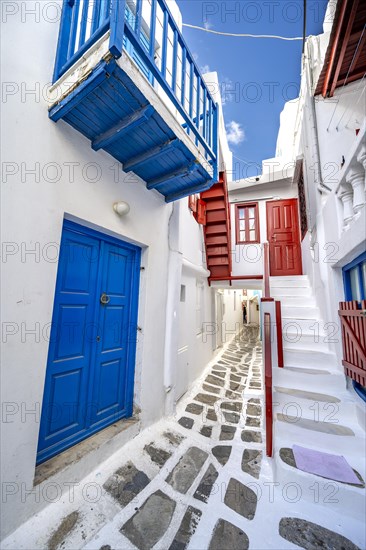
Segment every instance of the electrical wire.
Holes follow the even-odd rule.
[[[259,35],[243,33],[232,33],[217,31],[194,25],[183,23],[183,26],[193,29],[198,30],[209,33],[223,36],[236,37],[256,38],[273,39],[277,39],[287,41],[296,41],[303,40],[303,37],[286,37],[275,35]]]

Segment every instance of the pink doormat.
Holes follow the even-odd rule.
[[[324,477],[332,480],[350,484],[360,484],[360,481],[349,464],[343,456],[330,454],[310,449],[295,445],[292,446],[297,468],[303,471]]]

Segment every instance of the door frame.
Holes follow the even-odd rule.
[[[296,227],[297,231],[296,230],[298,242],[300,254],[300,268],[301,273],[292,276],[298,276],[303,274],[302,256],[301,241],[300,219],[299,212],[299,203],[298,198],[294,197],[290,198],[285,198],[266,201],[266,233],[267,241],[270,246],[269,233],[269,211],[268,204],[276,203],[281,202],[291,202],[295,203],[295,209],[297,221]],[[272,275],[271,270],[271,259],[269,256],[269,265],[270,271],[269,276],[275,276],[277,275]],[[271,248],[269,245],[269,255]],[[281,276],[286,276],[285,274]]]
[[[65,218],[62,225],[60,240],[59,255],[57,265],[57,272],[53,295],[53,303],[51,321],[51,326],[54,326],[55,305],[58,289],[59,264],[62,241],[65,229],[84,236],[95,238],[114,245],[128,249],[135,253],[135,264],[131,273],[131,294],[129,318],[129,326],[137,328],[139,305],[140,278],[141,256],[142,251],[140,247],[125,241],[121,238],[115,237],[101,231],[93,229],[88,226],[69,220]],[[89,430],[85,436],[85,432],[79,432],[66,441],[55,443],[52,447],[37,451],[36,465],[40,464],[99,432],[103,429],[124,418],[130,418],[133,413],[133,405],[136,359],[137,337],[137,330],[135,336],[133,336],[130,332],[126,340],[128,348],[126,355],[127,372],[126,373],[126,386],[129,390],[126,401],[126,407],[118,414],[114,415],[112,420],[109,418]],[[45,402],[45,394],[47,375],[47,370],[50,358],[50,343],[48,349],[45,373],[43,381],[43,390],[41,416],[38,437],[39,439],[42,423],[42,413]],[[95,349],[93,349],[90,361],[91,373],[89,380],[89,385],[94,383]],[[90,347],[94,347],[94,343],[89,343]],[[90,387],[87,394],[90,395]],[[50,341],[52,338],[52,333],[51,331]]]

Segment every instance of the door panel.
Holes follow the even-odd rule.
[[[97,344],[94,389],[92,399],[94,405],[91,420],[92,425],[104,421],[109,417],[113,418],[126,408],[125,378],[120,378],[127,367],[127,353],[130,333],[136,339],[137,326],[130,326],[129,316],[131,296],[132,272],[131,268],[134,262],[134,253],[111,244],[105,243],[103,253],[102,274],[99,301],[102,294],[106,294],[108,301],[107,305],[100,304],[99,326],[98,327],[100,340]],[[116,387],[118,391],[109,395],[108,387]]]
[[[302,271],[301,248],[299,227],[297,199],[289,199],[280,201],[271,201],[267,202],[267,236],[269,244],[270,262],[270,276],[302,275]]]
[[[141,249],[69,222],[65,222],[61,242],[51,333],[40,429],[37,462],[42,462],[118,419],[132,415],[134,369],[136,340],[138,288]],[[106,294],[108,303],[101,303],[101,294]]]

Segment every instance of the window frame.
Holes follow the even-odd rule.
[[[366,299],[366,289],[363,281],[363,277],[362,268],[363,264],[366,260],[366,252],[364,252],[354,260],[345,266],[343,268],[343,276],[345,297],[346,301],[352,301],[356,299],[352,295],[352,290],[350,276],[352,270],[356,268],[358,277],[360,291],[361,297],[361,301]]]
[[[259,213],[259,202],[247,202],[243,203],[235,204],[235,222],[236,226],[235,230],[236,236],[236,244],[260,244],[260,236]],[[239,210],[244,208],[246,209],[253,208],[254,206],[255,212],[255,240],[243,240],[245,241],[240,240],[240,223]],[[247,238],[247,230],[250,231],[246,226],[245,231],[245,235]]]

